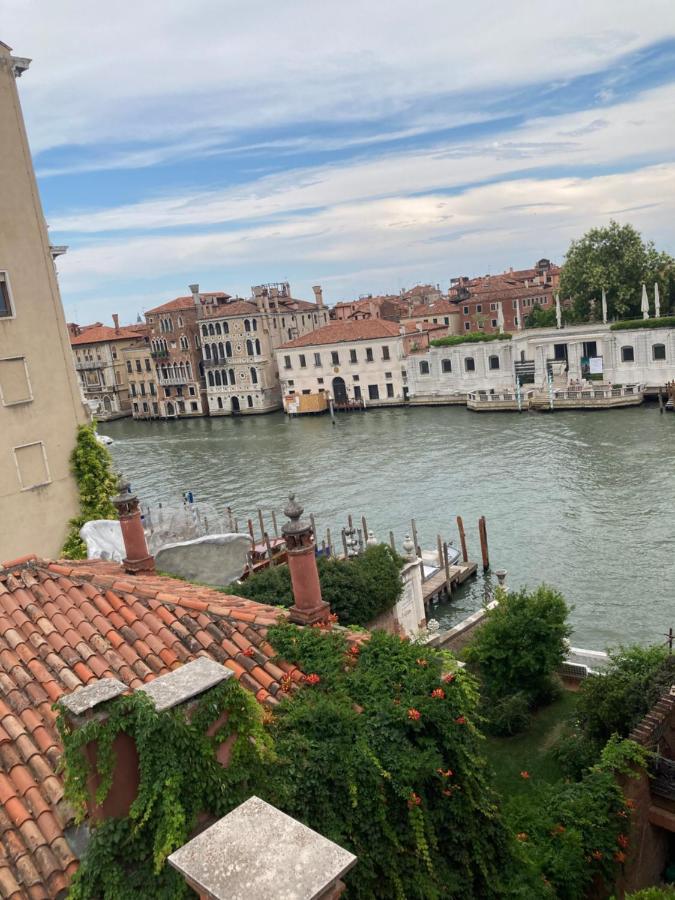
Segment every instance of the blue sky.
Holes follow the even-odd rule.
[[[0,38],[34,61],[19,86],[51,240],[71,247],[58,264],[66,317],[80,321],[107,320],[115,310],[128,322],[145,309],[185,292],[188,282],[247,296],[251,284],[289,279],[297,296],[311,298],[311,284],[321,283],[329,303],[368,292],[397,291],[423,280],[447,284],[450,277],[527,266],[542,255],[561,260],[571,238],[612,217],[633,223],[661,247],[675,253],[675,7],[670,0],[511,1],[501,7],[490,0],[460,5],[447,0],[342,2],[185,0],[123,0],[107,6],[70,0],[48,5],[35,0],[0,0]]]

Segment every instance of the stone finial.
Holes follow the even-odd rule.
[[[373,530],[369,530],[367,540],[366,542],[367,546],[376,546],[378,543],[378,541],[374,534]]]
[[[406,559],[410,560],[414,560],[416,557],[415,546],[413,541],[408,533],[406,533],[404,543],[403,541],[402,547]]]
[[[282,526],[282,533],[285,535],[298,535],[310,529],[312,527],[307,523],[300,520],[305,508],[296,501],[295,494],[291,494],[288,501],[283,511],[284,515],[290,520]]]

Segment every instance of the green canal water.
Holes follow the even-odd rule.
[[[221,510],[230,505],[241,520],[255,516],[256,507],[279,512],[289,491],[296,492],[322,533],[328,527],[338,536],[348,514],[364,516],[377,537],[385,540],[392,529],[399,546],[414,516],[422,547],[435,547],[437,532],[458,543],[454,518],[463,515],[471,558],[479,559],[477,520],[483,514],[487,519],[492,568],[505,567],[511,588],[546,582],[560,589],[573,605],[574,644],[596,649],[631,641],[658,642],[675,622],[675,415],[660,415],[655,405],[637,409],[546,414],[474,414],[461,407],[401,408],[338,416],[334,425],[327,416],[289,420],[280,413],[262,417],[143,423],[128,419],[101,425],[100,431],[113,437],[112,457],[144,501],[178,504],[185,489]],[[479,607],[490,585],[481,575],[434,613],[445,626]]]

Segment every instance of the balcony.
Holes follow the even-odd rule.
[[[652,779],[651,784],[651,793],[668,800],[675,800],[675,761],[661,757],[656,757],[650,766]]]
[[[156,359],[166,359],[169,357],[169,353],[168,349],[166,350],[152,350],[150,353],[151,358]]]
[[[185,375],[163,375],[158,372],[157,375],[157,381],[159,385],[186,385],[192,382],[192,379]]]
[[[107,364],[100,360],[75,360],[75,368],[78,370],[86,370],[101,369]]]

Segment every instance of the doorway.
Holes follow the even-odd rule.
[[[231,400],[232,412],[234,414],[240,413],[240,404],[238,396],[233,396]]]
[[[343,378],[339,376],[332,379],[332,386],[334,402],[337,404],[347,404],[347,395],[345,382]]]

